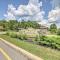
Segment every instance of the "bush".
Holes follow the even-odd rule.
[[[9,35],[13,38],[17,38],[17,34],[16,33],[12,33]]]
[[[48,46],[46,47],[51,47],[51,48],[60,50],[60,37],[56,37],[52,36],[54,37],[50,36],[45,36],[42,35],[38,36],[40,37],[36,36],[35,40],[39,45]]]
[[[44,35],[40,35],[40,37],[39,35],[40,41],[44,41],[46,37]]]
[[[17,38],[23,40],[23,36],[19,34],[18,36],[17,34]]]
[[[18,37],[16,38],[23,40],[27,40],[27,35],[25,34],[20,34],[16,36]]]
[[[26,34],[24,34],[23,37],[24,40],[28,40],[26,39],[28,38]]]
[[[8,32],[5,34],[13,38],[17,38],[23,40],[27,40],[27,38],[28,38],[26,34],[18,34],[14,32]]]
[[[38,41],[39,40],[39,36],[37,34],[34,41]]]
[[[9,32],[8,32],[5,34],[9,36]]]
[[[17,34],[13,32],[8,32],[5,34],[13,38],[17,38]]]

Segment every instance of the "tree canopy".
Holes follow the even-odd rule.
[[[23,21],[19,22],[16,20],[11,20],[7,21],[5,20],[1,20],[0,22],[0,26],[3,26],[4,30],[17,30],[19,28],[24,28],[25,29],[29,27],[36,28],[34,29],[40,28],[40,25],[35,21],[27,21],[21,20]]]
[[[50,28],[51,33],[56,33],[57,32],[57,28],[56,24],[52,24],[51,23]]]

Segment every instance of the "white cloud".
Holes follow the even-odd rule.
[[[4,17],[6,17],[6,20],[15,20],[16,19],[13,13],[13,10],[14,12],[16,8],[11,4],[12,5],[8,5],[8,9],[7,14],[4,14]]]
[[[6,18],[11,20],[12,18],[12,20],[17,18],[17,16],[19,21],[23,20],[27,20],[25,21],[29,20],[38,21],[38,23],[44,25],[45,26],[49,25],[48,21],[44,19],[45,12],[41,9],[42,5],[42,4],[41,0],[39,3],[39,0],[29,0],[28,4],[26,5],[19,5],[16,9],[15,6],[11,5],[13,4],[9,5],[8,6],[7,14],[5,14],[5,16]]]
[[[48,20],[51,22],[56,22],[60,21],[59,18],[60,20],[60,0],[52,0],[52,9],[49,13],[48,16]]]
[[[47,21],[48,20],[44,20],[37,23],[44,25],[42,24],[46,25]]]
[[[50,22],[54,22],[59,21],[60,17],[60,8],[56,8],[56,9],[50,11],[48,17]]]
[[[36,21],[41,20],[42,20],[44,16],[45,12],[44,14],[44,10],[43,12],[40,7],[42,6],[42,2],[39,2],[39,0],[29,0],[28,4],[26,5],[20,5],[16,8],[11,4],[12,5],[8,5],[8,10],[6,15],[5,13],[5,17],[10,19],[10,18],[14,17],[15,18],[19,16],[21,17],[22,16],[26,16],[21,18],[24,18],[32,20],[38,20]],[[20,20],[22,19],[20,18],[19,18]],[[10,16],[10,17],[9,18],[9,16]]]
[[[60,0],[52,0],[52,9],[49,13],[48,16],[48,20],[50,23],[48,24],[55,23],[59,28],[60,24]]]
[[[52,6],[53,8],[58,7],[60,7],[60,0],[52,0]]]
[[[8,12],[7,16],[6,14],[4,15],[6,18],[6,20],[16,20],[15,16],[12,14]]]
[[[57,22],[58,21],[59,22],[60,20],[59,19],[60,19],[60,0],[52,0],[52,4],[54,9],[51,10],[51,11],[49,12],[49,14],[48,14],[48,21],[44,19],[44,14],[46,13],[41,8],[42,7],[42,2],[41,1],[39,2],[39,0],[29,0],[29,1],[27,5],[19,5],[17,8],[14,6],[12,4],[8,5],[8,10],[7,10],[7,13],[3,15],[6,17],[6,19],[8,19],[8,20],[14,20],[14,19],[17,19],[18,16],[18,19],[20,22],[21,20],[34,20],[39,22],[39,24],[45,25],[45,26],[49,26],[50,24],[49,22]],[[59,25],[60,25],[60,22]],[[48,21],[50,21],[48,22]],[[47,0],[46,0],[47,1]],[[58,26],[58,25],[57,25]]]

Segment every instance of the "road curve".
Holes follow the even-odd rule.
[[[12,60],[28,60],[28,58],[23,55],[23,54],[16,50],[11,47],[3,42],[3,41],[0,40],[0,48],[4,50],[8,55],[11,59]],[[2,60],[6,60],[2,53],[0,51],[0,59]],[[4,57],[4,58],[3,59],[3,57]]]

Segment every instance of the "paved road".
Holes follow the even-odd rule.
[[[28,60],[27,57],[26,57],[16,50],[12,48],[6,44],[2,41],[0,39],[0,48],[4,50],[4,51],[10,58],[10,60]],[[0,60],[7,60],[9,59],[5,59],[5,58],[2,52],[0,50]]]

